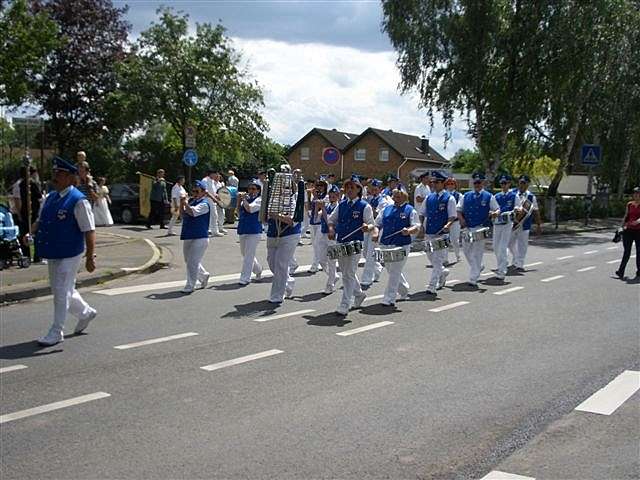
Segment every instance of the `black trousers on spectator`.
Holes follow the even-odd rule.
[[[636,276],[640,275],[640,230],[625,229],[622,234],[622,239],[624,251],[621,263],[617,273],[623,276],[627,264],[630,258],[633,243],[635,242],[636,252]]]
[[[164,221],[165,223],[164,214],[164,203],[160,201],[156,201],[150,200],[150,212],[147,223],[147,226],[150,227],[152,223],[159,223],[160,228],[164,228]]]

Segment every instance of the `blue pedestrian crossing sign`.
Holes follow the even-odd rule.
[[[186,149],[183,155],[183,159],[182,159],[184,164],[190,167],[192,167],[196,165],[198,161],[198,157],[197,152],[193,149]]]
[[[592,166],[596,166],[600,164],[601,160],[601,146],[592,144],[583,144],[581,148],[581,161],[582,165]]]

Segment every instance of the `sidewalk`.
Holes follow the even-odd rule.
[[[77,286],[81,287],[100,283],[134,273],[144,273],[160,268],[161,251],[155,243],[147,239],[127,236],[108,232],[98,229],[96,245],[96,270],[91,273],[87,272],[83,261],[77,278]],[[44,264],[35,264],[25,269],[14,266],[8,269],[0,271],[0,303],[27,299],[50,294],[50,290],[48,278],[48,266]]]
[[[603,230],[615,229],[621,225],[621,218],[608,218],[604,219],[591,219],[586,227],[584,224],[584,220],[572,220],[561,222],[559,222],[557,230],[555,224],[547,222],[542,224],[543,231],[543,235],[566,234],[571,234]]]

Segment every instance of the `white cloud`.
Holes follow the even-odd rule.
[[[266,106],[264,114],[271,127],[270,136],[281,143],[292,144],[313,127],[329,128],[358,133],[370,126],[416,135],[426,134],[430,138],[431,146],[448,158],[460,148],[472,148],[475,143],[465,135],[465,124],[462,118],[454,124],[452,131],[453,139],[444,147],[444,129],[439,118],[435,118],[435,127],[430,134],[426,113],[418,109],[418,99],[413,95],[400,95],[397,88],[400,79],[395,63],[395,54],[391,52],[366,52],[352,48],[310,43],[306,44],[293,44],[277,41],[234,38],[236,45],[242,52],[252,74],[264,89]]]

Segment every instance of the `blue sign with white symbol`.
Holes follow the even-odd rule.
[[[584,144],[581,148],[581,161],[582,165],[592,166],[596,166],[600,164],[602,151],[600,145],[588,144]]]
[[[184,152],[183,157],[183,163],[188,166],[191,167],[196,165],[198,161],[198,156],[195,150],[191,149],[189,149]]]

